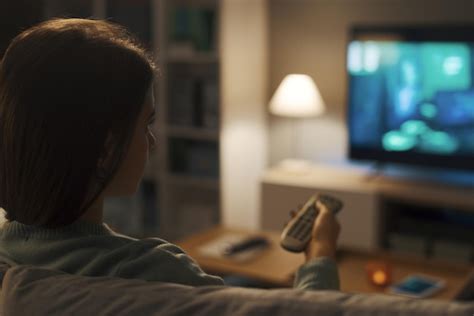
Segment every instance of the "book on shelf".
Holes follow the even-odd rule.
[[[193,26],[193,34],[194,42],[195,46],[198,51],[203,51],[207,52],[211,51],[215,49],[214,44],[215,14],[215,10],[209,9],[196,9],[194,13]]]
[[[189,15],[189,11],[181,8],[177,8],[172,12],[171,16],[169,28],[170,30],[169,34],[170,40],[168,44],[168,54],[175,57],[181,57],[192,56],[194,53],[194,45],[190,36],[191,30],[190,20]]]
[[[169,121],[171,124],[190,127],[200,127],[208,129],[217,129],[219,124],[219,96],[217,79],[213,79],[188,76],[175,76],[170,82],[170,93],[169,116]]]
[[[170,82],[169,113],[169,123],[177,125],[193,126],[195,121],[195,108],[197,88],[194,78],[182,76],[173,78]]]
[[[170,55],[179,56],[191,56],[196,52],[209,52],[215,49],[215,9],[191,7],[176,7],[172,10],[169,28],[169,42],[168,47]]]
[[[173,138],[169,140],[169,158],[171,170],[174,173],[183,173],[187,172],[188,168],[188,162],[189,142],[186,140]]]
[[[189,158],[188,163],[189,173],[194,176],[201,176],[215,178],[219,177],[219,167],[218,152],[216,144],[211,144],[202,142],[192,144],[189,149]]]
[[[219,171],[218,146],[216,143],[207,141],[199,141],[183,139],[172,139],[170,142],[170,153],[171,171],[175,173],[186,174],[197,177],[218,178]]]
[[[202,87],[202,95],[201,93],[202,101],[202,126],[206,128],[217,129],[219,124],[219,92],[217,80],[204,80]]]

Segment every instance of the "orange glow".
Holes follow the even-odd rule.
[[[373,282],[378,285],[383,285],[385,284],[387,280],[387,276],[385,272],[381,270],[378,270],[373,273],[372,278]]]
[[[392,273],[392,268],[389,262],[376,260],[371,260],[366,264],[367,280],[372,284],[378,287],[385,287],[391,283]]]

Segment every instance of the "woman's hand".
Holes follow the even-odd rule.
[[[320,211],[314,223],[312,231],[312,237],[305,250],[306,262],[312,259],[320,257],[329,257],[335,259],[335,255],[337,246],[337,241],[340,231],[340,225],[334,215],[329,211],[325,205],[317,201],[316,206]]]

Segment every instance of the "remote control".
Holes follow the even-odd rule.
[[[256,248],[262,248],[270,246],[270,242],[267,238],[259,236],[254,236],[256,237],[251,237],[230,246],[225,249],[224,250],[224,255],[229,256],[245,251],[250,250]]]
[[[285,249],[292,252],[303,252],[311,238],[314,221],[319,213],[319,210],[317,204],[322,203],[334,214],[338,213],[343,208],[343,203],[337,198],[327,195],[320,194],[312,196],[309,199],[297,213],[295,217],[288,223],[282,233],[280,244]]]

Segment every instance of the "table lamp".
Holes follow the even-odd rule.
[[[269,104],[271,113],[280,116],[288,117],[292,119],[292,135],[293,150],[292,154],[295,155],[297,149],[296,145],[297,137],[295,130],[296,121],[300,118],[314,117],[322,114],[325,110],[325,104],[316,85],[310,76],[303,74],[289,74],[282,81],[271,99]],[[293,169],[299,169],[305,167],[310,163],[304,160],[291,158],[292,159],[286,159],[280,164],[285,167]]]

